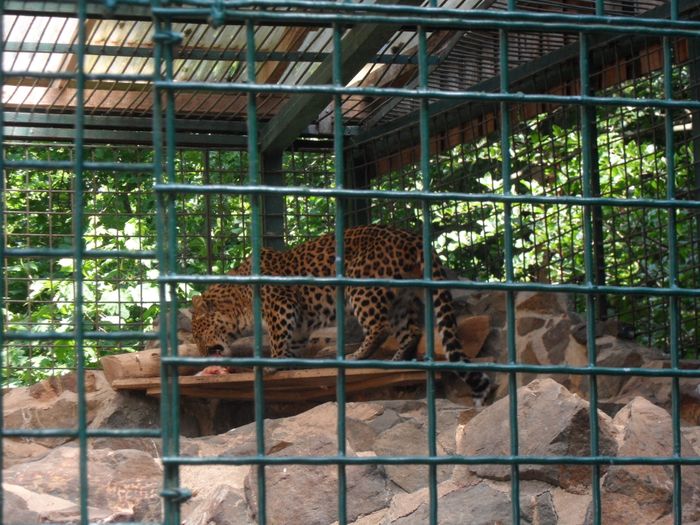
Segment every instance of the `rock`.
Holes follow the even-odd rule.
[[[287,465],[283,466],[266,467],[265,475],[267,502],[267,523],[271,525],[295,523],[310,525],[326,525],[337,520],[338,490],[338,468],[333,466]],[[360,516],[374,512],[384,507],[391,496],[391,491],[380,467],[373,465],[346,466],[346,495],[348,520],[352,521]],[[316,456],[333,455],[337,453],[336,439],[326,440],[320,435],[315,440],[291,445],[282,451],[274,452],[271,456]],[[257,468],[251,468],[245,484],[247,504],[255,515],[257,508]],[[346,454],[351,457],[356,454],[349,447]]]
[[[509,486],[480,482],[472,486],[461,487],[450,481],[438,485],[438,522],[442,525],[488,525],[512,522],[512,508]],[[541,525],[557,524],[557,513],[554,506],[550,487],[540,484],[535,485],[522,483],[520,503],[521,515],[521,523],[531,523]],[[422,525],[429,522],[429,502],[426,488],[412,494],[396,496],[392,502],[387,521],[392,525]]]
[[[637,376],[626,379],[619,393],[614,399],[618,406],[623,406],[631,401],[636,397],[642,397],[667,411],[671,411],[672,394],[671,379],[667,377],[642,377]],[[684,424],[693,426],[700,425],[700,378],[680,378],[681,405],[681,420]],[[668,367],[668,362],[660,360],[650,360],[641,365],[645,368],[654,368],[660,369]]]
[[[97,509],[102,509],[104,517],[119,512],[132,516],[135,503],[144,500],[156,501],[159,513],[160,503],[158,496],[162,482],[162,470],[159,463],[146,453],[139,451],[126,449],[117,451],[103,450],[88,450],[89,480],[88,505]],[[38,495],[38,509],[33,509],[30,503],[32,498],[27,499],[29,509],[43,511],[47,508],[47,495],[56,499],[52,509],[61,515],[55,518],[59,521],[66,521],[67,516],[75,516],[75,510],[71,505],[78,506],[80,493],[79,470],[79,450],[76,446],[67,445],[57,448],[40,460],[16,465],[4,470],[3,475],[4,484],[17,486]],[[97,519],[97,514],[91,514],[91,518]]]
[[[420,425],[414,420],[409,420],[396,425],[379,435],[374,445],[376,455],[395,456],[428,455],[428,436],[427,428]],[[429,477],[429,469],[427,465],[386,465],[384,469],[388,478],[406,492],[412,492],[428,485]],[[439,466],[438,471],[438,482],[444,481],[449,478],[453,467]],[[445,450],[438,445],[437,454],[445,455]]]
[[[517,390],[518,408],[519,454],[524,455],[547,456],[585,456],[590,454],[589,404],[551,379],[541,379]],[[457,453],[464,456],[493,455],[510,456],[509,433],[509,400],[505,398],[486,408],[457,432]],[[521,465],[520,474],[522,480],[540,480],[576,493],[588,490],[591,482],[590,467],[574,465]],[[498,480],[510,480],[510,467],[506,465],[470,465],[456,468],[453,478],[461,483],[469,483],[479,478]],[[617,449],[612,422],[608,416],[599,411],[600,451],[602,455],[614,455]],[[502,436],[498,440],[493,436]]]
[[[547,292],[521,292],[516,295],[515,307],[517,311],[522,312],[527,311],[542,314],[559,315],[567,313],[567,294]]]
[[[545,319],[541,317],[519,317],[516,321],[516,326],[517,334],[521,336],[527,334],[531,332],[539,329],[543,327],[545,323]]]
[[[502,327],[505,325],[506,313],[506,294],[502,292],[485,292],[461,291],[465,293],[457,294],[453,293],[453,297],[456,297],[455,303],[456,309],[463,313],[477,316],[484,315],[489,316],[491,326],[498,327]]]
[[[25,462],[29,460],[35,460],[40,458],[47,454],[51,449],[26,438],[13,438],[5,437],[2,441],[3,466],[6,468],[16,464]]]
[[[673,484],[673,467],[665,465],[616,465],[609,467],[602,483],[602,509],[604,522],[631,523],[651,522],[670,514],[672,510]],[[639,397],[634,399],[615,416],[613,423],[622,429],[619,439],[619,456],[669,457],[673,455],[671,417],[666,411],[644,399]],[[700,467],[683,467],[682,472],[682,500],[685,507],[695,510],[684,513],[685,518],[692,520],[700,519]],[[692,446],[682,437],[681,450],[694,452]],[[635,521],[640,516],[644,519]]]
[[[93,429],[104,428],[124,429],[135,428],[159,428],[160,424],[159,405],[159,400],[151,397],[147,397],[140,393],[123,391],[115,392],[105,400],[88,427]]]
[[[3,508],[2,523],[6,525],[25,525],[33,523],[38,523],[42,520],[39,513],[28,509],[27,501],[11,491],[11,488],[7,489],[3,483],[4,489],[2,493],[3,501]]]
[[[208,499],[204,501],[191,512],[183,522],[184,525],[254,525],[255,523],[249,515],[245,500],[241,494],[228,485],[216,485]]]
[[[623,341],[611,336],[607,336],[596,340],[599,347],[597,354],[597,365],[604,367],[622,368],[633,367],[640,367],[644,362],[644,357],[640,346],[628,341]],[[606,375],[597,377],[597,381],[598,395],[600,399],[613,399],[618,395],[622,387],[629,377],[624,375],[618,376]]]
[[[6,428],[21,429],[74,428],[77,424],[77,385],[76,374],[72,373],[47,379],[29,387],[11,389],[4,396],[3,410],[4,424]],[[94,419],[98,410],[107,399],[115,394],[100,371],[86,371],[85,378],[88,423]],[[38,438],[33,442],[46,447],[55,447],[69,440],[69,437],[52,437],[50,438]]]

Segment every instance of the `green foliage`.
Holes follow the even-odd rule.
[[[157,261],[150,259],[104,258],[87,260],[77,269],[72,258],[21,257],[8,259],[5,271],[7,284],[4,316],[8,330],[69,332],[73,330],[76,271],[84,277],[84,329],[105,332],[149,329],[158,315]],[[483,195],[503,195],[502,154],[498,136],[490,136],[433,157],[430,166],[433,190],[472,194],[473,200],[436,202],[431,207],[436,250],[459,275],[482,281],[505,280],[505,205],[478,199]],[[665,198],[667,190],[664,115],[656,110],[627,107],[597,108],[598,135],[596,148],[600,195],[622,199]],[[511,137],[510,188],[515,195],[578,196],[583,194],[579,114],[577,108],[561,109],[518,123]],[[584,206],[557,203],[515,204],[511,207],[512,263],[516,280],[561,283],[584,282]],[[177,256],[181,271],[193,274],[224,273],[250,253],[251,204],[247,196],[182,194],[176,198]],[[150,173],[102,172],[85,173],[85,248],[104,250],[156,250],[155,200]],[[668,209],[604,206],[590,211],[599,221],[606,284],[660,287],[669,286]],[[62,170],[17,169],[5,172],[6,241],[9,247],[73,248],[73,173]],[[57,370],[75,367],[76,351],[73,340],[9,342],[4,363],[8,385],[28,384]],[[179,183],[241,185],[247,180],[248,160],[246,152],[230,151],[182,150],[176,158],[175,173]],[[328,197],[284,197],[286,243],[292,245],[334,229],[335,201]],[[624,321],[648,329],[648,342],[665,348],[668,329],[667,298],[615,296],[608,298],[610,311]],[[283,158],[284,183],[292,186],[333,187],[335,177],[335,158],[330,153],[293,152]],[[698,286],[697,215],[681,208],[675,212],[680,286]],[[421,201],[377,199],[371,203],[372,221],[421,230]],[[676,193],[679,199],[695,190],[691,141],[683,133],[684,114],[679,113],[674,157]],[[372,179],[373,190],[422,190],[422,178],[418,165],[409,165]],[[71,160],[73,148],[55,145],[46,147],[5,146],[8,159]],[[152,153],[145,149],[98,147],[87,150],[92,161],[125,163],[152,161]],[[696,348],[698,323],[696,298],[681,301],[683,348]],[[141,349],[140,341],[98,344],[88,340],[84,351],[88,366],[97,366],[101,354]],[[652,76],[647,84],[621,86],[621,95],[650,96],[661,92],[661,76]],[[181,286],[177,289],[179,303],[186,304],[201,287]],[[677,91],[688,84],[685,68],[673,74]]]

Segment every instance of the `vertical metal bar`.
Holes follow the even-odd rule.
[[[74,208],[72,212],[74,245],[75,291],[74,321],[77,373],[78,421],[80,499],[79,503],[81,524],[85,525],[89,524],[88,495],[89,488],[87,464],[88,460],[87,437],[87,407],[85,377],[84,334],[84,288],[83,261],[85,249],[84,236],[85,231],[84,198],[84,113],[86,22],[86,0],[80,0],[77,5],[78,31],[78,46],[76,54],[76,93],[75,128],[75,159]]]
[[[592,212],[592,231],[593,251],[595,262],[595,284],[601,286],[606,284],[606,274],[602,207],[593,205]],[[593,146],[591,150],[591,195],[595,197],[601,197],[599,160],[597,144],[598,144],[597,110],[596,106],[584,106],[588,111],[588,117],[590,122],[591,142]],[[597,317],[601,320],[607,319],[607,298],[604,293],[595,296],[597,311]],[[596,15],[603,16],[605,12],[604,0],[596,0]]]
[[[692,178],[693,184],[691,199],[700,200],[700,110],[695,109],[691,112],[692,124],[691,135],[693,160],[692,164],[694,177]],[[700,38],[689,38],[688,42],[690,59],[688,67],[689,67],[690,98],[693,100],[700,100]],[[700,210],[695,210],[691,212],[695,221],[695,235],[696,243],[700,243],[700,214]],[[696,248],[696,257],[700,256]],[[696,358],[700,356],[696,352]]]
[[[582,158],[583,196],[588,198],[592,196],[591,180],[593,156],[591,151],[597,146],[593,141],[593,124],[590,113],[585,105],[580,108]],[[585,279],[586,286],[591,287],[595,285],[595,272],[593,258],[592,211],[590,205],[584,205],[584,245]],[[590,444],[592,456],[597,456],[599,452],[599,445],[597,380],[595,374],[591,374],[589,378],[590,406]],[[586,298],[587,336],[588,366],[593,367],[596,363],[596,352],[595,329],[596,316],[595,309],[595,296],[589,293]],[[590,81],[588,36],[580,32],[580,62],[579,66],[581,95],[586,96],[590,95]],[[592,472],[593,524],[601,524],[600,477],[600,468],[599,464],[593,464]]]
[[[664,114],[665,136],[665,151],[667,183],[666,188],[666,198],[673,201],[676,197],[675,164],[675,144],[673,126],[673,112],[669,107]],[[672,206],[668,210],[668,286],[672,289],[678,288],[678,263],[677,222],[676,207]],[[676,371],[679,367],[680,349],[679,343],[681,310],[679,297],[671,295],[669,313],[669,350],[671,358],[671,368]],[[680,409],[680,386],[678,377],[672,377],[672,404],[671,408],[673,457],[681,457]],[[672,43],[669,37],[664,37],[662,41],[663,53],[663,65],[664,97],[667,101],[673,98],[673,52]],[[682,524],[682,484],[681,465],[675,464],[673,468],[673,505],[674,524],[678,525]],[[678,9],[677,2],[673,1],[671,5],[671,19],[676,20],[678,16]]]
[[[167,182],[171,184],[176,182],[176,159],[175,92],[170,89],[165,92],[165,163]],[[170,365],[169,370],[169,380],[164,390],[168,389],[170,402],[168,408],[169,424],[167,428],[167,438],[170,442],[170,453],[174,456],[179,456],[179,437],[180,433],[179,416],[179,367]],[[177,242],[178,238],[176,210],[176,195],[172,193],[167,202],[167,263],[166,268],[168,273],[177,273]],[[176,356],[178,352],[177,321],[178,316],[177,297],[177,283],[170,283],[167,298],[169,323],[166,323],[168,331],[168,344],[166,348],[167,355]],[[171,20],[169,18],[164,25],[164,31],[168,38],[167,44],[163,50],[163,54],[165,69],[165,79],[170,82],[174,80],[174,46],[177,41],[177,36],[173,31]],[[176,495],[172,498],[174,501],[172,518],[175,523],[180,523],[180,500],[178,496],[180,488],[179,466],[175,464],[169,474],[172,486],[176,489]]]
[[[3,96],[0,96],[0,233],[0,263],[2,267],[0,274],[0,490],[2,490],[3,483],[4,453],[3,435],[4,429],[4,396],[5,344],[5,298],[4,294],[6,269],[5,245],[5,171],[4,110]],[[0,3],[0,95],[3,91],[4,83],[4,4]],[[4,515],[4,498],[0,496],[0,521]]]
[[[248,181],[250,185],[258,185],[260,181],[258,145],[258,131],[256,93],[249,93],[247,99],[248,163]],[[262,229],[261,224],[261,194],[251,194],[251,234],[252,254],[251,275],[258,276],[261,272]],[[256,366],[254,371],[255,377],[254,391],[256,438],[256,445],[257,455],[262,458],[265,454],[264,417],[264,395],[263,370],[261,366]],[[262,357],[262,305],[259,284],[252,286],[253,295],[252,299],[253,315],[254,347],[254,355],[257,359]],[[246,56],[247,78],[249,83],[256,83],[255,54],[255,32],[253,20],[247,20],[246,25]],[[262,525],[266,524],[266,497],[265,466],[261,463],[257,466],[258,482],[258,523]]]
[[[501,124],[501,144],[503,192],[505,196],[511,195],[511,166],[510,143],[511,128],[510,109],[508,102],[500,102]],[[518,410],[517,395],[517,374],[510,371],[508,376],[509,394],[509,408],[510,450],[511,456],[517,456],[519,452],[519,439],[517,414]],[[514,283],[513,252],[514,242],[512,220],[512,205],[507,201],[504,205],[504,259],[506,283]],[[508,361],[511,365],[517,363],[517,353],[515,333],[515,293],[509,289],[506,293],[506,325]],[[506,93],[510,90],[509,71],[509,55],[508,32],[502,28],[499,32],[499,57],[500,89],[501,93]],[[519,467],[516,463],[511,468],[511,500],[513,523],[520,523],[520,484]],[[508,9],[513,12],[516,6],[514,0],[509,0]]]
[[[334,97],[334,142],[335,164],[335,186],[339,189],[344,188],[344,127],[341,95],[337,94]],[[346,429],[345,425],[346,411],[345,372],[343,368],[338,368],[336,385],[337,399],[337,448],[339,457],[346,457]],[[343,199],[335,198],[335,205],[336,216],[335,221],[335,235],[336,249],[335,266],[336,276],[340,278],[345,277],[344,258],[345,203]],[[340,361],[345,360],[345,288],[342,284],[336,288],[337,352],[336,358]],[[341,28],[338,23],[333,23],[333,47],[332,80],[334,86],[343,87],[342,68],[342,49]],[[338,525],[345,525],[347,521],[347,504],[346,500],[347,490],[346,470],[344,465],[338,464]]]
[[[427,192],[431,190],[430,160],[429,100],[423,97],[420,101],[419,120],[420,146],[420,161],[423,190]],[[432,280],[432,223],[430,203],[424,199],[421,203],[423,225],[422,229],[423,243],[423,280]],[[437,455],[436,437],[435,378],[435,373],[432,368],[427,371],[426,388],[426,396],[428,416],[428,454],[432,457]],[[434,345],[433,292],[429,289],[424,289],[424,319],[426,342],[426,359],[430,362],[434,362]],[[418,45],[419,91],[428,89],[427,41],[426,32],[424,26],[418,26]],[[429,474],[429,524],[434,525],[438,524],[437,466],[431,463],[428,468]]]
[[[213,267],[213,251],[212,224],[211,195],[207,193],[204,197],[205,201],[205,229],[204,236],[206,241],[207,257],[207,272],[211,275]],[[205,156],[204,159],[204,183],[208,185],[211,183],[211,172],[210,151],[205,149],[203,152]]]
[[[177,377],[173,372],[173,367],[161,361],[161,380],[162,390],[160,407],[161,413],[161,432],[163,455],[170,458],[178,454],[177,424],[173,416],[173,411],[179,408],[177,401]],[[173,166],[172,151],[167,151],[167,157],[163,153],[163,144],[173,138],[163,133],[164,127],[172,126],[175,121],[166,114],[166,122],[163,122],[163,98],[166,99],[166,112],[173,102],[171,94],[154,87],[153,98],[153,165],[155,184],[162,184],[164,179],[164,164],[169,162],[167,177],[170,182]],[[172,272],[171,260],[173,250],[165,244],[175,241],[168,236],[172,234],[171,228],[165,226],[173,217],[174,199],[172,195],[159,192],[156,196],[157,212],[156,222],[157,238],[156,251],[161,276]],[[179,468],[177,464],[164,464],[163,479],[163,522],[168,525],[175,525],[180,523],[179,501],[174,496],[179,488]],[[154,21],[155,40],[154,51],[154,81],[167,77],[168,64],[164,64],[167,72],[163,75],[164,63],[173,55],[166,50],[172,45],[169,38],[171,31],[170,23],[157,18]],[[171,322],[165,322],[171,308],[170,300],[173,290],[171,285],[159,283],[159,295],[161,322],[159,328],[159,337],[162,355],[168,357],[175,354],[177,348],[172,346],[170,334],[177,327]],[[152,6],[160,6],[160,0],[152,0]]]

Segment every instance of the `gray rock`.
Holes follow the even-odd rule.
[[[148,454],[141,451],[125,449],[116,451],[104,450],[88,450],[89,480],[88,504],[98,509],[130,509],[137,501],[150,500],[159,494],[162,478],[161,466]],[[67,445],[57,448],[40,460],[16,465],[3,471],[3,482],[24,488],[43,495],[49,495],[78,505],[80,494],[79,469],[79,450],[76,446]]]
[[[250,515],[245,500],[240,493],[232,488],[231,486],[222,484],[223,485],[217,485],[212,494],[192,511],[188,515],[183,521],[183,525],[253,525],[255,524]]]
[[[483,481],[472,486],[459,487],[447,482],[438,486],[438,522],[442,525],[489,525],[512,523],[512,507],[509,487],[498,488]],[[540,525],[549,525],[557,523],[557,514],[549,488],[541,485],[533,486],[523,483],[521,487],[520,509],[521,515],[521,522]],[[429,502],[426,489],[405,498],[396,497],[390,510],[389,521],[390,525],[422,525],[429,522]]]
[[[520,455],[549,456],[586,456],[590,454],[589,404],[551,379],[535,380],[517,391],[518,409],[519,451]],[[457,453],[464,456],[493,455],[506,456],[510,454],[509,433],[509,402],[507,397],[486,408],[469,422],[457,435]],[[520,469],[521,480],[540,480],[573,492],[586,491],[591,483],[590,467],[573,465],[523,465]],[[480,478],[499,480],[510,480],[510,467],[506,465],[471,465],[455,468],[454,479],[459,483],[468,483]],[[599,411],[600,451],[602,455],[614,455],[617,450],[611,418]]]
[[[271,525],[296,523],[308,525],[326,525],[337,520],[338,496],[338,468],[334,466],[285,465],[266,468],[265,472],[267,511],[267,523]],[[346,466],[346,487],[347,517],[350,522],[360,516],[371,513],[386,506],[391,497],[392,493],[380,467],[371,465]],[[321,435],[317,440],[293,445],[271,455],[314,456],[334,455],[337,451],[335,440],[324,440]],[[248,506],[255,516],[257,509],[257,469],[252,467],[245,481],[245,490]],[[355,453],[348,448],[347,455],[352,457]]]
[[[27,502],[14,493],[3,490],[2,494],[3,502],[3,508],[2,523],[6,525],[27,525],[41,522],[41,517],[39,513],[28,509]]]
[[[650,522],[671,513],[672,509],[673,481],[673,467],[666,465],[617,465],[610,467],[603,480],[602,508],[604,521],[630,523],[630,516],[644,515],[644,522]],[[656,457],[673,455],[671,418],[668,412],[639,397],[634,399],[617,414],[613,422],[622,429],[618,456],[635,456]],[[682,468],[682,501],[689,510],[684,516],[688,520],[700,520],[700,467],[691,467]],[[681,449],[687,451],[693,451],[692,447],[681,435]]]

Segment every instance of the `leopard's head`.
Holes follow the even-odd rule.
[[[245,294],[237,293],[236,287],[227,287],[226,296],[222,297],[221,290],[212,287],[201,295],[193,297],[192,304],[192,333],[200,354],[204,356],[232,356],[231,344],[242,335],[246,329],[250,315],[245,308]]]

